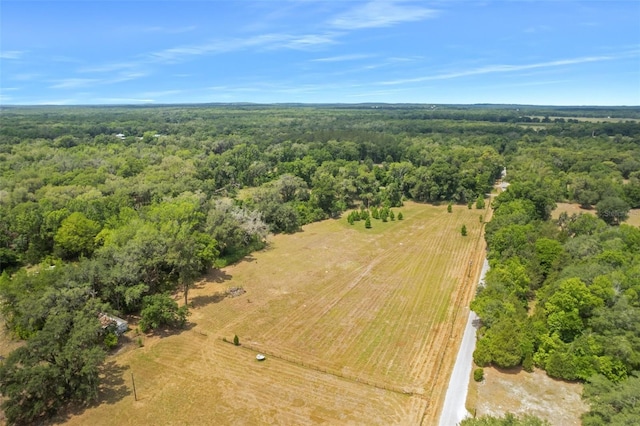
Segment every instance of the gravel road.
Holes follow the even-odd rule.
[[[476,339],[476,326],[478,318],[474,311],[469,311],[469,315],[460,347],[448,386],[444,404],[439,423],[440,426],[454,426],[467,417],[469,414],[465,407],[472,365],[472,354],[475,349]],[[485,259],[479,280],[479,286],[483,286],[486,273],[489,268],[488,261]]]

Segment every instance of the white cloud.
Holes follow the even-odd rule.
[[[349,54],[347,55],[340,55],[336,56],[313,59],[312,62],[333,62],[352,61],[370,58],[374,55],[362,54]]]
[[[115,63],[85,67],[79,69],[78,72],[85,73],[93,73],[91,72],[100,73],[104,73],[122,70],[129,69],[137,68],[140,64],[136,62],[117,62]]]
[[[56,80],[57,82],[49,87],[51,88],[58,89],[69,89],[90,86],[95,84],[100,81],[98,79],[80,78],[69,78],[65,79]]]
[[[113,78],[101,80],[101,84],[110,84],[122,82],[136,79],[144,77],[148,75],[147,73],[143,72],[128,72],[124,73],[121,73],[117,76]]]
[[[55,80],[53,85],[49,86],[49,88],[56,89],[70,89],[100,85],[105,85],[118,83],[133,80],[147,76],[148,74],[141,72],[127,72],[125,73],[121,73],[113,77],[100,79],[96,78],[70,78]]]
[[[11,50],[13,51],[1,51],[0,54],[0,59],[14,60],[19,59],[20,59],[25,52],[23,51]]]
[[[335,39],[338,34],[333,33],[294,35],[273,33],[275,34],[264,34],[246,38],[238,39],[215,40],[207,43],[170,48],[148,54],[145,59],[146,62],[173,63],[178,63],[187,60],[192,57],[225,53],[244,50],[252,48],[277,49],[288,48],[302,50],[335,43]]]
[[[438,14],[438,10],[424,8],[419,6],[402,5],[393,1],[375,0],[368,3],[356,7],[330,21],[330,25],[336,28],[347,30],[381,27],[387,27],[395,25],[399,23],[417,21],[434,17]]]
[[[477,75],[514,72],[528,70],[543,68],[548,68],[579,64],[612,60],[620,58],[620,56],[591,56],[587,57],[583,57],[536,63],[517,65],[500,64],[496,65],[491,65],[473,69],[432,75],[414,78],[393,80],[379,83],[385,85],[394,85],[412,83],[435,80],[444,80]]]
[[[166,90],[162,91],[151,91],[142,93],[137,96],[147,98],[165,97],[168,96],[173,95],[180,94],[184,92],[183,90]]]

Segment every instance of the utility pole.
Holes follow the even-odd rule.
[[[137,396],[135,382],[133,373],[131,373],[131,377],[133,386],[134,396],[135,401],[137,401]]]

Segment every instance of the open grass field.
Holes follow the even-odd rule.
[[[590,210],[581,208],[578,204],[568,203],[557,203],[557,207],[552,213],[552,218],[555,219],[559,218],[560,214],[563,212],[567,212],[570,216],[573,214],[577,214],[584,213],[596,215],[595,209]],[[624,223],[629,225],[636,226],[640,227],[640,209],[631,209],[628,215],[628,219]]]
[[[189,329],[170,335],[143,336],[144,347],[132,343],[110,358],[112,391],[102,393],[100,405],[69,414],[59,420],[73,424],[320,424],[436,424],[484,254],[484,243],[479,215],[488,213],[458,205],[448,214],[445,207],[408,203],[402,209],[405,220],[383,223],[374,219],[372,229],[366,230],[362,221],[350,226],[345,218],[307,225],[301,233],[273,237],[268,249],[258,252],[244,261],[212,273],[189,293],[193,307]],[[242,286],[247,293],[235,298],[222,298],[216,293],[232,286]],[[238,334],[241,347],[222,341],[223,336],[230,341]],[[134,374],[138,401],[134,400],[130,373]],[[264,362],[254,360],[258,351],[268,355]],[[459,230],[466,223],[468,236],[462,237]]]

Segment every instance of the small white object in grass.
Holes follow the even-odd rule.
[[[265,355],[261,354],[257,354],[256,357],[257,360],[260,361],[264,360],[266,359]]]

